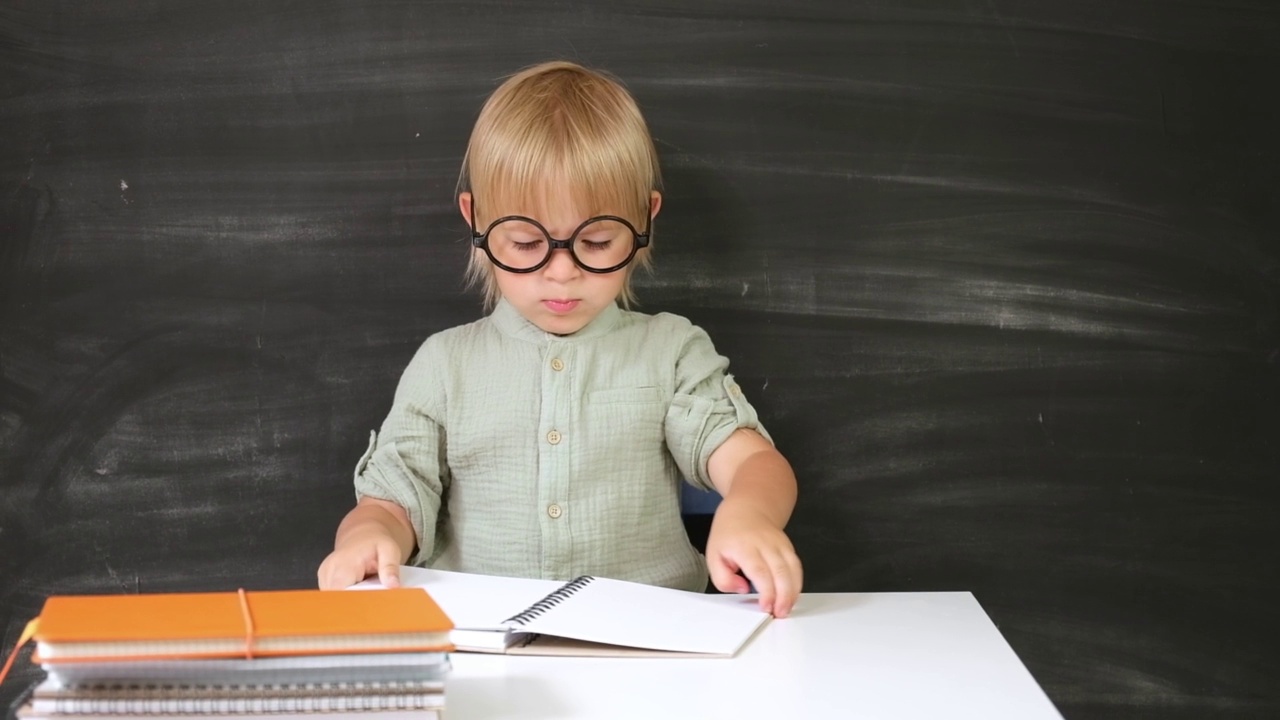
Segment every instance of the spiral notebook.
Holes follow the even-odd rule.
[[[437,710],[445,708],[444,679],[420,681],[389,681],[232,685],[95,684],[65,685],[53,679],[47,679],[33,689],[26,708],[34,715],[147,715],[157,718],[191,715],[241,715],[249,713],[325,713],[339,711],[359,711],[373,713],[391,710]]]
[[[727,657],[734,656],[771,617],[751,598],[713,596],[588,575],[568,582],[483,575],[402,566],[400,573],[403,586],[425,588],[455,624],[449,638],[458,650],[515,654],[628,656],[643,655]],[[357,585],[354,589],[373,589],[382,587],[375,579]]]
[[[168,685],[224,685],[231,686],[310,683],[441,681],[452,667],[445,652],[412,652],[408,653],[377,653],[331,654],[273,657],[166,660],[142,660],[90,662],[45,662],[40,664],[48,679],[62,686],[127,685],[155,684]]]
[[[286,720],[290,718],[312,718],[319,717],[325,720],[441,720],[444,711],[439,708],[404,710],[332,710],[320,712],[289,709],[277,711],[227,714],[223,717],[232,717],[236,720]],[[19,720],[91,720],[109,717],[113,720],[158,720],[162,718],[185,717],[199,717],[195,715],[136,712],[132,711],[108,714],[92,713],[72,713],[37,711],[29,702],[16,710],[15,717]]]

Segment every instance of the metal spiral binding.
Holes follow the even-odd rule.
[[[507,619],[504,623],[523,625],[537,618],[563,602],[589,584],[595,579],[591,576],[581,576],[567,583],[519,613]]]

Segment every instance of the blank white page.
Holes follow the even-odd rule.
[[[503,621],[521,612],[547,595],[565,584],[561,581],[494,576],[446,571],[409,566],[400,566],[400,578],[403,586],[424,588],[452,621],[457,630],[506,630]],[[382,588],[376,577],[356,585],[352,589]]]
[[[522,626],[521,630],[575,639],[637,648],[718,655],[732,655],[772,616],[760,610],[756,600],[745,598],[738,602],[715,600],[704,594],[596,577],[565,600]]]

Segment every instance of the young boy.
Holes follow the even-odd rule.
[[[527,69],[504,82],[487,101],[474,127],[463,166],[457,205],[473,231],[469,278],[484,285],[488,317],[429,337],[405,370],[389,414],[356,467],[357,506],[340,523],[334,549],[317,571],[321,588],[342,588],[375,574],[388,586],[398,585],[398,566],[406,561],[448,570],[566,580],[586,573],[702,592],[709,578],[723,592],[759,591],[761,607],[779,617],[788,615],[802,586],[801,565],[783,529],[795,504],[796,480],[704,331],[677,315],[630,313],[632,272],[650,260],[653,220],[662,205],[657,155],[634,99],[612,78],[570,63],[554,62]],[[680,477],[723,496],[710,530],[705,561],[689,543],[679,514]]]

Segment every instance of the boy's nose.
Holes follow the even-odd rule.
[[[561,281],[571,279],[581,272],[568,249],[554,249],[550,259],[544,269],[544,273],[551,279]]]

